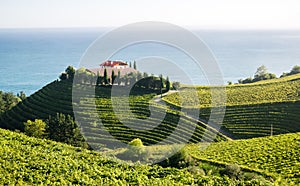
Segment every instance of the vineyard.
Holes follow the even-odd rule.
[[[182,143],[190,142],[194,143],[202,141],[218,141],[227,140],[227,137],[210,128],[204,123],[185,116],[181,112],[170,110],[165,106],[155,103],[152,99],[154,94],[132,94],[129,98],[129,107],[126,101],[127,97],[121,95],[116,97],[118,105],[113,108],[110,94],[111,90],[107,87],[99,87],[95,89],[95,87],[86,85],[77,85],[73,87],[70,81],[56,81],[44,87],[39,91],[35,93],[12,109],[5,113],[0,120],[1,127],[4,128],[23,131],[23,123],[28,120],[41,119],[46,119],[51,115],[58,113],[68,114],[74,116],[73,108],[76,108],[75,117],[79,126],[87,141],[95,150],[103,147],[116,148],[120,142],[127,143],[136,138],[140,138],[146,146],[159,143],[165,144]],[[129,110],[126,110],[127,106]]]
[[[282,176],[283,178],[294,182],[300,185],[300,159],[299,157],[300,151],[299,147],[300,143],[300,133],[296,133],[294,134],[287,134],[268,137],[261,138],[257,138],[245,140],[239,140],[224,142],[215,143],[211,144],[204,150],[200,150],[201,144],[190,145],[189,149],[193,156],[197,159],[226,164],[231,163],[246,167],[252,169],[258,170],[263,172]]]
[[[99,153],[69,146],[51,141],[28,137],[24,135],[9,131],[0,129],[0,143],[1,147],[0,154],[0,185],[129,185],[204,185],[231,185],[238,182],[227,177],[222,178],[215,176],[203,176],[199,174],[189,172],[187,169],[165,168],[155,165],[150,166],[146,165],[142,165],[126,164],[118,161],[117,159],[106,157]],[[251,181],[244,183],[251,186]]]
[[[274,134],[280,134],[300,131],[299,119],[298,115],[299,111],[300,97],[299,95],[300,85],[299,75],[292,75],[294,76],[273,80],[263,81],[251,84],[243,85],[237,85],[227,86],[226,89],[227,96],[226,111],[222,126],[229,130],[233,134],[235,139],[248,138],[267,136]],[[199,117],[205,121],[208,121],[211,111],[210,104],[211,100],[210,88],[206,87],[197,87],[200,105],[189,105],[197,98],[189,96],[192,88],[188,87],[186,88],[182,88],[180,95],[182,97],[183,102],[181,104],[179,97],[179,93],[171,94],[163,98],[167,103],[173,107],[178,108],[180,104],[185,107],[190,108],[200,108],[200,113]]]
[[[265,103],[272,103],[294,101],[300,100],[300,75],[294,75],[289,77],[273,80],[268,80],[250,84],[234,85],[226,86],[226,106],[245,105],[249,105]],[[215,87],[199,86],[195,88],[193,87],[185,87],[181,88],[180,93],[171,94],[164,98],[164,100],[172,104],[177,106],[190,107],[203,108],[211,106],[211,93],[221,88]],[[192,96],[194,88],[198,93],[198,97]],[[200,103],[194,106],[193,103]]]
[[[113,157],[109,157],[102,153],[71,146],[43,139],[34,138],[6,130],[0,129],[0,146],[1,144],[0,157],[1,174],[0,181],[0,185],[36,185],[40,184],[53,185],[159,185],[234,185],[284,185],[293,183],[283,179],[292,178],[295,183],[300,182],[297,176],[299,173],[299,159],[297,156],[298,148],[297,150],[298,143],[289,143],[295,141],[299,141],[299,137],[286,135],[278,136],[273,142],[265,138],[252,140],[225,142],[220,142],[212,144],[204,150],[200,150],[197,144],[187,146],[186,148],[192,153],[190,154],[201,162],[210,162],[211,166],[205,163],[184,168],[164,168],[158,165],[145,165],[129,163],[125,163]],[[226,162],[239,163],[245,166],[240,166],[249,172],[258,172],[272,180],[271,182],[264,178],[255,174],[248,174],[247,179],[235,179],[212,172],[221,168]],[[208,172],[198,171],[207,166]],[[277,175],[281,170],[284,174],[281,176]],[[283,143],[288,143],[291,145],[285,147]],[[255,154],[253,151],[260,152]],[[247,148],[243,148],[244,144]],[[272,168],[273,166],[279,169]]]

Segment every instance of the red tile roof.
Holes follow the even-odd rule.
[[[109,61],[106,61],[100,64],[101,67],[108,67],[123,66],[127,66],[128,64],[124,62],[120,61],[113,61],[107,60]]]

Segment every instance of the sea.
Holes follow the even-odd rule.
[[[0,91],[11,92],[16,94],[22,91],[29,95],[40,89],[47,84],[57,79],[61,73],[70,65],[76,68],[85,67],[81,60],[82,58],[97,39],[102,37],[110,32],[112,28],[56,28],[48,29],[0,29]],[[205,44],[214,57],[222,76],[222,80],[226,85],[229,81],[235,83],[240,79],[253,76],[257,68],[262,65],[266,66],[269,72],[274,73],[279,76],[284,72],[290,71],[293,66],[300,65],[300,30],[190,30],[194,34]],[[185,54],[180,51],[176,48],[160,43],[148,42],[131,45],[118,51],[108,59],[115,60],[121,60],[131,62],[136,61],[138,70],[152,74],[162,74],[169,77],[172,81],[179,81],[187,84],[191,82],[197,85],[204,85],[209,84],[205,72],[193,67],[192,60]],[[103,61],[99,61],[98,65]]]

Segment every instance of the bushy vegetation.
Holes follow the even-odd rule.
[[[244,79],[240,79],[238,82],[238,83],[243,84],[252,83],[264,80],[275,79],[276,77],[276,75],[272,73],[269,73],[266,67],[266,66],[263,65],[259,67],[258,68],[255,74],[254,73],[254,78],[250,77],[243,80]]]
[[[7,93],[0,91],[0,115],[4,112],[11,109],[13,107],[19,102],[22,100],[17,96],[16,96],[12,93]],[[24,93],[22,93],[22,98],[26,97]]]
[[[47,125],[46,124],[43,120],[37,119],[33,120],[35,121],[28,120],[28,121],[24,123],[25,127],[24,131],[26,135],[39,138],[44,138],[46,135],[46,129]]]
[[[291,69],[291,71],[287,73],[285,72],[280,76],[281,78],[284,77],[296,74],[300,73],[300,66],[296,65]]]
[[[300,162],[299,155],[300,151],[299,147],[300,143],[300,133],[293,134],[287,134],[268,137],[243,140],[237,140],[225,142],[213,143],[208,146],[205,150],[201,150],[201,144],[190,145],[188,149],[192,156],[197,159],[222,164],[238,164],[241,168],[246,170],[249,169],[256,170],[259,172],[276,176],[280,176],[284,179],[295,182],[294,184],[300,184],[300,173],[299,166]],[[237,168],[232,167],[226,171],[233,172],[230,174],[237,176],[239,171]]]
[[[73,118],[69,115],[65,115],[61,113],[57,113],[57,114],[53,116],[48,116],[50,117],[46,120],[47,126],[47,130],[48,138],[55,141],[60,142],[66,143],[71,145],[79,147],[88,148],[88,144],[85,141],[78,127]]]
[[[103,154],[50,141],[30,137],[20,134],[0,129],[0,144],[1,148],[0,153],[0,175],[0,185],[206,185],[210,186],[221,185],[235,185],[240,184],[244,185],[263,184],[263,182],[255,180],[240,180],[230,179],[228,176],[220,177],[216,175],[203,175],[194,169],[163,168],[157,165],[151,165],[128,164],[120,162],[115,159],[103,156]]]

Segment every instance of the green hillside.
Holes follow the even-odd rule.
[[[0,129],[0,143],[1,147],[0,154],[0,175],[0,185],[205,185],[209,186],[218,185],[285,185],[299,182],[299,168],[298,147],[299,135],[285,135],[274,137],[270,139],[267,138],[213,143],[204,150],[199,149],[199,144],[190,145],[186,148],[195,159],[199,160],[199,163],[185,168],[173,168],[169,167],[165,168],[157,165],[146,165],[126,163],[98,152],[91,151],[76,147],[43,139],[39,139],[6,130]],[[244,171],[244,178],[235,179],[218,173],[219,170],[223,171],[225,163],[239,163]],[[260,172],[259,174],[265,176],[265,178],[255,173]],[[284,146],[287,143],[291,145]],[[148,148],[157,148],[154,146]]]
[[[128,112],[122,110],[125,105],[126,96],[121,96],[117,97],[119,105],[118,106],[122,116],[130,125],[135,125],[134,129],[124,125],[114,113],[112,106],[110,92],[110,87],[95,87],[88,85],[77,85],[72,89],[72,83],[69,81],[56,81],[47,85],[7,112],[0,118],[0,124],[1,128],[24,131],[24,127],[23,122],[36,119],[46,119],[51,115],[58,113],[68,114],[74,116],[72,104],[72,92],[74,93],[73,102],[77,109],[77,114],[78,124],[87,140],[95,149],[105,146],[114,149],[119,141],[127,143],[136,138],[141,138],[145,145],[155,144],[164,141],[164,144],[183,143],[185,139],[190,139],[190,142],[211,141],[211,140],[218,141],[227,139],[224,135],[219,134],[215,137],[217,131],[209,129],[206,124],[202,122],[198,122],[191,118],[185,116],[180,112],[170,110],[166,107],[149,100],[153,98],[154,94],[145,93],[139,94],[134,92],[130,97],[130,110],[134,113],[134,117],[128,117]],[[180,131],[169,137],[175,129]],[[182,125],[178,127],[179,119]],[[96,93],[96,98],[92,95]],[[190,131],[191,128],[196,131]]]
[[[6,130],[0,129],[0,168],[0,185],[130,185],[220,185],[236,185],[239,181],[232,180],[227,177],[207,176],[191,172],[187,169],[165,168],[155,165],[150,166],[146,165],[138,165],[122,163],[113,158],[104,157],[101,153],[82,149],[51,141],[34,138]],[[250,183],[257,183],[257,181],[247,181],[244,185],[253,185]]]
[[[206,160],[210,162],[214,162],[220,164],[229,164],[227,163],[237,164],[245,168],[259,171],[263,172],[267,174],[273,174],[281,177],[290,181],[294,181],[295,183],[300,184],[300,156],[299,158],[300,151],[299,147],[300,143],[300,133],[296,133],[292,134],[286,134],[268,137],[243,140],[237,140],[225,142],[211,143],[205,150],[201,150],[201,144],[195,144],[188,147],[192,155],[196,158],[202,160]]]
[[[242,138],[247,138],[267,136],[271,134],[280,134],[300,131],[300,119],[298,115],[299,111],[300,97],[300,75],[298,74],[283,78],[271,80],[261,81],[256,83],[241,85],[236,85],[226,86],[227,101],[226,104],[226,111],[223,123],[223,127],[229,130],[237,139]],[[163,98],[168,104],[177,107],[181,104],[187,108],[201,108],[200,118],[207,121],[210,115],[211,92],[211,88],[207,87],[196,87],[199,96],[197,98],[190,96],[192,88],[190,87],[183,87],[180,91],[180,93],[183,98],[184,102],[180,104],[179,93],[171,94]],[[199,105],[193,105],[189,103],[195,103],[195,99],[199,99]],[[217,89],[219,87],[213,87],[213,89]]]

